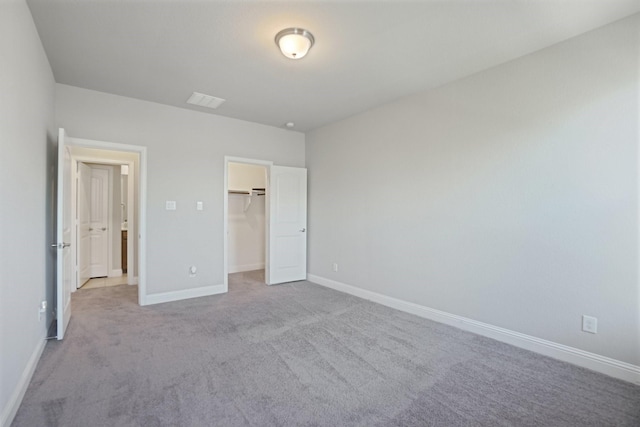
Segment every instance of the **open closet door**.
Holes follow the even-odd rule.
[[[53,244],[57,249],[57,265],[56,289],[57,305],[56,309],[57,329],[57,339],[62,340],[71,316],[72,261],[70,252],[71,238],[71,199],[70,195],[71,155],[65,142],[66,134],[63,128],[59,129],[58,144],[57,202],[56,225],[56,232],[57,242]]]
[[[270,175],[269,198],[269,252],[267,285],[301,280],[306,280],[307,224],[307,170],[303,168],[272,166]]]

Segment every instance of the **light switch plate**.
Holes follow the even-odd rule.
[[[176,201],[166,201],[166,210],[177,210]]]
[[[203,202],[201,201],[197,201],[196,206],[196,207],[198,211],[202,211],[203,209]]]
[[[582,318],[582,330],[585,332],[596,334],[597,332],[597,325],[598,319],[594,317],[585,315],[583,315]]]

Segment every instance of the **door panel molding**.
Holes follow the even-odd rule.
[[[111,228],[112,220],[112,180],[113,170],[111,166],[91,165],[90,214],[90,263],[91,277],[107,277],[112,266],[112,232]]]

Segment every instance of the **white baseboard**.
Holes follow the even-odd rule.
[[[143,297],[143,305],[149,305],[169,302],[212,295],[218,294],[226,292],[226,287],[222,284],[220,285],[215,285],[189,289],[153,294],[149,294]]]
[[[28,361],[19,380],[19,381],[6,405],[2,410],[0,421],[0,427],[8,427],[13,420],[18,410],[35,370],[39,360],[45,347],[46,342],[43,337],[39,342]]]
[[[398,299],[319,276],[308,274],[308,280],[314,283],[343,292],[412,314],[465,330],[541,354],[614,377],[629,382],[640,384],[640,366],[635,365],[568,346],[474,320],[417,304]]]
[[[113,269],[109,272],[108,277],[120,277],[124,274],[123,273],[122,269]]]
[[[265,263],[263,262],[264,263],[248,264],[232,266],[229,266],[228,271],[229,274],[234,273],[241,272],[258,270],[266,268],[265,267]]]

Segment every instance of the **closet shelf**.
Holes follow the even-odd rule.
[[[265,196],[265,188],[254,188],[250,191],[246,190],[228,190],[228,194],[250,196],[245,199],[243,211],[246,212],[251,204],[252,198],[251,196]]]
[[[229,195],[230,194],[245,195],[251,196],[252,195],[260,196],[264,196],[265,194],[265,189],[263,188],[253,188],[252,191],[242,190],[228,190]]]

